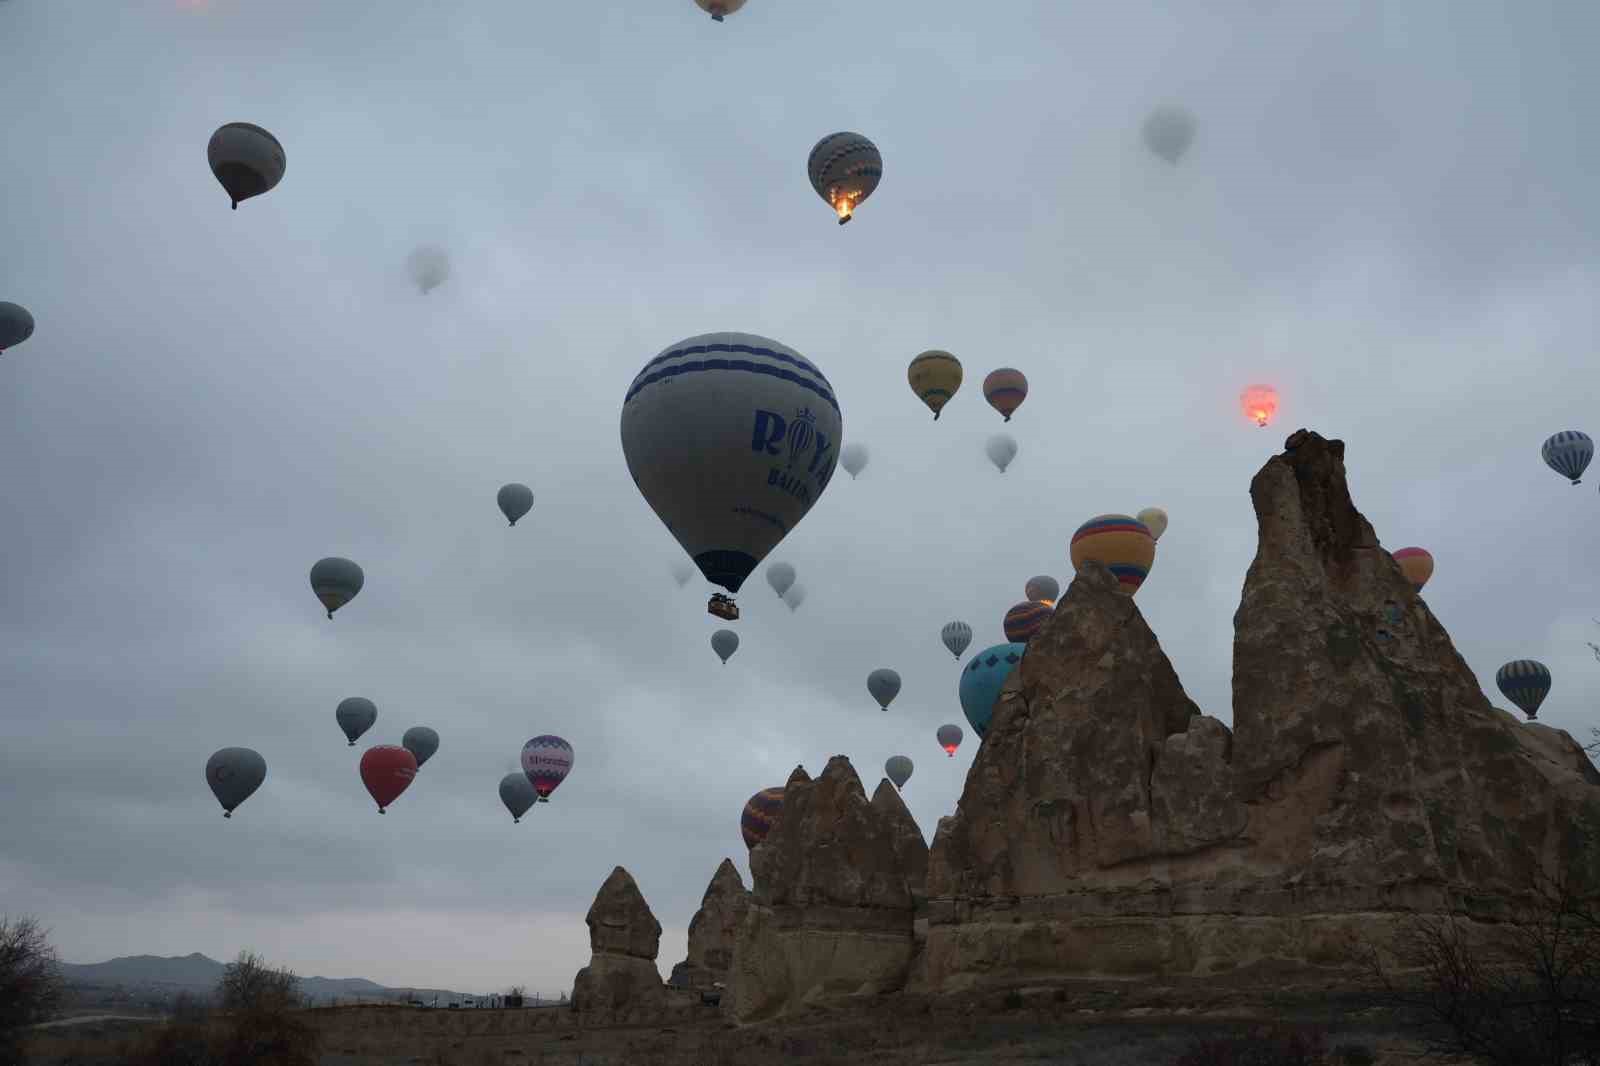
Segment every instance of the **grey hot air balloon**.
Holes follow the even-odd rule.
[[[940,632],[941,639],[944,644],[953,654],[957,660],[969,645],[972,639],[972,631],[970,625],[961,621],[953,621],[944,625]]]
[[[680,588],[685,586],[693,576],[694,569],[687,561],[681,561],[673,565],[672,574],[676,583]]]
[[[719,629],[713,633],[710,639],[712,648],[722,661],[724,665],[739,647],[739,637],[736,632],[726,629]]]
[[[806,597],[806,587],[802,584],[796,582],[790,589],[783,599],[792,612],[797,610],[803,603]]]
[[[206,766],[206,779],[216,798],[224,809],[224,817],[231,818],[232,811],[252,795],[262,785],[266,772],[266,762],[259,753],[251,749],[239,747],[230,747],[216,751],[208,760]]]
[[[35,325],[32,315],[23,306],[10,302],[0,301],[0,353],[28,339],[34,331]]]
[[[1057,579],[1047,575],[1037,575],[1026,581],[1024,599],[1029,601],[1054,603],[1059,597],[1060,588]]]
[[[854,480],[867,465],[869,460],[869,453],[867,447],[860,443],[853,443],[843,448],[840,458],[840,464]]]
[[[528,486],[518,483],[509,483],[501,487],[497,495],[498,506],[512,526],[530,511],[534,501],[534,494]]]
[[[418,770],[433,756],[439,747],[440,739],[436,731],[426,726],[416,726],[405,731],[402,738],[402,746],[413,754]]]
[[[949,757],[953,758],[956,750],[960,745],[964,736],[963,732],[959,726],[954,724],[946,724],[939,727],[936,733],[937,742],[946,752]]]
[[[734,13],[741,9],[747,0],[695,0],[696,4],[710,15],[713,21],[722,22],[726,15]]]
[[[286,158],[283,147],[273,135],[261,127],[248,123],[234,122],[223,125],[213,133],[207,148],[208,161],[213,174],[229,195],[234,211],[241,202],[271,190],[282,180],[286,167]]]
[[[417,285],[422,293],[426,294],[444,282],[449,277],[450,267],[447,253],[442,249],[435,246],[422,246],[412,251],[407,261],[407,268],[413,283]]]
[[[1149,114],[1142,127],[1143,139],[1150,150],[1170,164],[1175,165],[1187,151],[1194,138],[1196,124],[1194,118],[1185,110],[1175,107],[1162,107]]]
[[[887,711],[889,704],[894,700],[901,688],[901,677],[895,670],[887,668],[879,668],[870,673],[867,680],[867,686],[870,694],[880,705],[880,710]]]
[[[792,565],[786,562],[777,562],[770,565],[767,569],[767,579],[774,592],[782,599],[796,581],[796,570]]]
[[[878,148],[866,137],[854,132],[837,132],[824,137],[813,148],[808,159],[808,175],[816,193],[835,209],[840,226],[850,221],[857,206],[872,194],[880,182],[883,164]]]
[[[339,726],[346,736],[350,746],[354,746],[358,738],[374,725],[377,715],[377,708],[371,700],[363,697],[350,697],[341,701],[336,708],[336,719]]]
[[[988,439],[986,449],[989,459],[1003,474],[1016,455],[1018,450],[1017,443],[1014,438],[1007,434],[996,434]]]
[[[911,776],[914,770],[914,764],[909,757],[902,755],[896,755],[889,758],[885,764],[885,774],[894,784],[897,789],[902,789]]]
[[[354,598],[361,590],[364,584],[364,574],[360,566],[350,560],[339,557],[328,557],[318,561],[311,569],[310,580],[314,593],[326,609],[328,618],[332,619],[334,612]]]
[[[526,774],[519,770],[507,774],[500,780],[499,793],[501,800],[513,817],[514,823],[520,823],[520,817],[533,807],[537,799],[537,794]]]

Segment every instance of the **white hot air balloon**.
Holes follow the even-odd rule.
[[[413,283],[417,285],[422,293],[426,294],[449,278],[450,268],[448,254],[441,248],[434,246],[423,246],[414,250],[408,258],[407,267]]]
[[[1168,515],[1163,509],[1156,507],[1150,507],[1139,511],[1136,518],[1147,526],[1153,539],[1158,542],[1168,525]]]
[[[1018,450],[1017,442],[1008,434],[996,434],[988,439],[986,446],[987,455],[993,464],[1003,473],[1014,459]]]
[[[868,448],[862,443],[853,443],[844,447],[841,453],[840,464],[853,480],[864,470],[869,460]]]
[[[806,596],[806,587],[802,584],[796,582],[790,589],[783,599],[792,612],[798,610],[805,600]]]

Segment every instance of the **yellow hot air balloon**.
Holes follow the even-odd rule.
[[[1093,560],[1106,566],[1118,580],[1122,592],[1132,596],[1142,584],[1153,564],[1156,552],[1156,543],[1148,527],[1137,519],[1126,515],[1108,514],[1093,518],[1079,527],[1071,539],[1070,558],[1076,571],[1086,561]]]
[[[1434,559],[1427,550],[1419,547],[1406,547],[1393,552],[1392,556],[1400,567],[1403,574],[1419,593],[1431,577],[1434,569]]]
[[[945,405],[954,395],[961,385],[963,374],[961,362],[952,354],[941,350],[929,350],[921,353],[912,360],[908,368],[908,381],[913,391],[933,412],[936,421]]]

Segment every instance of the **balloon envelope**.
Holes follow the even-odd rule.
[[[834,208],[841,225],[849,221],[856,207],[873,193],[880,181],[882,173],[882,158],[876,146],[864,136],[851,132],[838,132],[824,137],[814,146],[808,158],[808,175],[815,192]]]
[[[1021,372],[1012,368],[1001,368],[992,372],[984,379],[983,390],[987,402],[996,410],[1004,416],[1004,421],[1009,422],[1013,413],[1025,400],[1028,389],[1027,379]]]
[[[21,343],[29,338],[34,331],[35,323],[31,313],[20,305],[0,300],[0,352]]]
[[[963,732],[959,726],[954,724],[946,724],[939,727],[936,733],[937,742],[946,752],[948,756],[953,757],[964,737]]]
[[[356,740],[375,724],[377,709],[372,700],[362,697],[350,697],[341,701],[336,708],[336,721],[346,737],[350,746],[354,746]]]
[[[1552,688],[1552,674],[1545,665],[1537,661],[1524,659],[1508,662],[1499,669],[1496,676],[1497,685],[1502,693],[1522,710],[1530,720],[1536,718],[1538,709]]]
[[[225,817],[231,817],[232,811],[252,795],[263,783],[266,772],[266,763],[262,756],[251,748],[229,747],[217,751],[211,755],[206,764],[206,779],[214,795],[223,808]]]
[[[425,294],[444,282],[449,276],[450,270],[448,255],[443,249],[433,246],[423,246],[414,250],[408,258],[407,264],[408,272],[413,282]]]
[[[867,447],[860,443],[853,443],[844,447],[841,453],[840,464],[854,480],[868,463],[869,455]]]
[[[895,755],[886,760],[885,767],[885,774],[894,784],[897,789],[901,789],[914,771],[914,764],[909,757],[902,755]]]
[[[803,603],[806,597],[806,587],[802,584],[796,583],[784,597],[784,601],[792,611],[797,610]]]
[[[525,774],[519,771],[505,774],[499,784],[499,794],[502,802],[513,817],[514,823],[520,822],[520,817],[528,811],[537,800],[537,795]]]
[[[736,12],[744,6],[746,0],[695,0],[696,4],[710,15],[713,20],[719,22],[723,21],[725,16]]]
[[[958,690],[960,702],[967,720],[981,739],[985,736],[991,720],[995,702],[1006,679],[1021,660],[1027,646],[1017,643],[1007,643],[989,647],[976,655],[963,669]]]
[[[1147,147],[1170,164],[1176,164],[1187,151],[1194,137],[1196,122],[1186,110],[1174,107],[1162,107],[1151,113],[1143,124],[1141,132]]]
[[[941,639],[944,644],[957,660],[964,651],[970,644],[972,637],[972,631],[970,625],[961,621],[953,621],[944,625],[940,632]]]
[[[1582,475],[1594,456],[1594,443],[1588,435],[1580,431],[1566,430],[1553,435],[1541,446],[1541,454],[1546,464],[1558,473],[1570,479],[1573,485],[1580,484]],[[4,338],[0,335],[0,348],[4,347]]]
[[[1413,585],[1416,591],[1420,592],[1431,577],[1434,567],[1434,559],[1428,551],[1419,547],[1408,547],[1397,550],[1392,556],[1400,567],[1403,574]]]
[[[1017,443],[1014,438],[1006,434],[997,434],[989,438],[986,445],[986,451],[991,461],[1003,473],[1016,456],[1018,449]]]
[[[1156,507],[1142,509],[1135,517],[1149,529],[1153,540],[1158,541],[1166,530],[1168,526],[1168,515],[1163,509]]]
[[[816,366],[778,342],[750,334],[720,333],[693,337],[672,346],[646,364],[625,394],[621,418],[621,438],[628,468],[642,495],[710,582],[734,593],[771,550],[805,517],[831,479],[842,433],[842,417],[831,387]]]
[[[901,687],[901,679],[897,672],[888,668],[880,668],[872,671],[868,676],[867,685],[870,694],[879,703],[882,710],[886,711],[889,705],[895,698]]]
[[[785,792],[784,786],[762,790],[749,798],[742,811],[740,822],[741,833],[748,849],[753,849],[765,840],[782,809]]]
[[[541,800],[548,801],[548,796],[569,776],[575,760],[575,752],[571,745],[562,738],[551,735],[542,735],[530,739],[523,747],[520,758],[522,769]]]
[[[1259,426],[1264,427],[1272,420],[1278,408],[1278,395],[1276,389],[1269,385],[1256,384],[1248,386],[1241,394],[1240,400],[1242,412]]]
[[[235,122],[226,124],[216,130],[208,143],[207,158],[213,174],[229,195],[234,209],[243,201],[271,190],[282,180],[286,169],[286,156],[280,143],[269,131],[249,123]]]
[[[382,813],[409,787],[416,775],[417,763],[414,754],[403,746],[381,745],[368,748],[360,760],[360,775],[365,786]]]
[[[672,574],[676,583],[680,588],[685,586],[692,577],[694,572],[694,568],[686,562],[675,563],[672,569]]]
[[[794,584],[796,577],[795,567],[786,562],[777,562],[770,565],[767,569],[767,577],[769,585],[781,599]]]
[[[1012,607],[1006,614],[1003,621],[1003,628],[1008,642],[1026,644],[1038,632],[1053,613],[1053,607],[1037,601],[1025,601]]]
[[[1090,560],[1104,564],[1119,581],[1120,591],[1132,596],[1146,579],[1155,559],[1155,541],[1148,528],[1136,519],[1126,515],[1109,514],[1095,517],[1078,528],[1071,540],[1070,557],[1075,570]]]
[[[1047,575],[1036,575],[1028,580],[1025,585],[1025,599],[1042,602],[1052,606],[1059,597],[1060,588],[1057,579]]]
[[[424,726],[418,726],[407,729],[402,738],[402,745],[414,755],[418,770],[430,759],[439,747],[439,736],[435,730]]]
[[[530,511],[534,501],[534,494],[528,486],[518,483],[509,483],[501,487],[497,494],[497,501],[499,508],[512,526]]]
[[[736,632],[726,629],[720,629],[713,633],[710,639],[711,647],[724,664],[739,647],[739,637]]]
[[[929,350],[921,353],[910,361],[907,373],[909,384],[913,391],[933,412],[935,421],[939,418],[942,409],[959,389],[963,378],[962,365],[952,353],[941,350]]]
[[[364,574],[360,566],[350,560],[338,557],[329,557],[320,560],[311,568],[310,581],[314,593],[326,609],[330,620],[335,611],[353,599],[361,590],[364,584]]]

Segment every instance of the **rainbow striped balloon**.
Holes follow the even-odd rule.
[[[1042,627],[1054,612],[1053,608],[1041,602],[1029,600],[1015,605],[1006,613],[1002,626],[1008,642],[1026,644]]]
[[[1407,547],[1395,551],[1392,555],[1406,579],[1412,583],[1416,591],[1420,592],[1431,577],[1434,569],[1434,559],[1428,551],[1419,547]]]
[[[987,375],[983,384],[983,390],[986,401],[1009,422],[1013,413],[1025,400],[1028,390],[1027,378],[1019,371],[1012,368],[1000,368]]]
[[[1075,570],[1090,560],[1104,564],[1117,578],[1124,593],[1132,596],[1146,579],[1155,559],[1156,543],[1148,527],[1134,517],[1118,514],[1099,515],[1080,526],[1071,539],[1070,558]]]
[[[751,797],[743,808],[740,824],[742,835],[748,849],[752,849],[764,841],[781,811],[783,804],[785,788],[781,786],[762,790]]]

